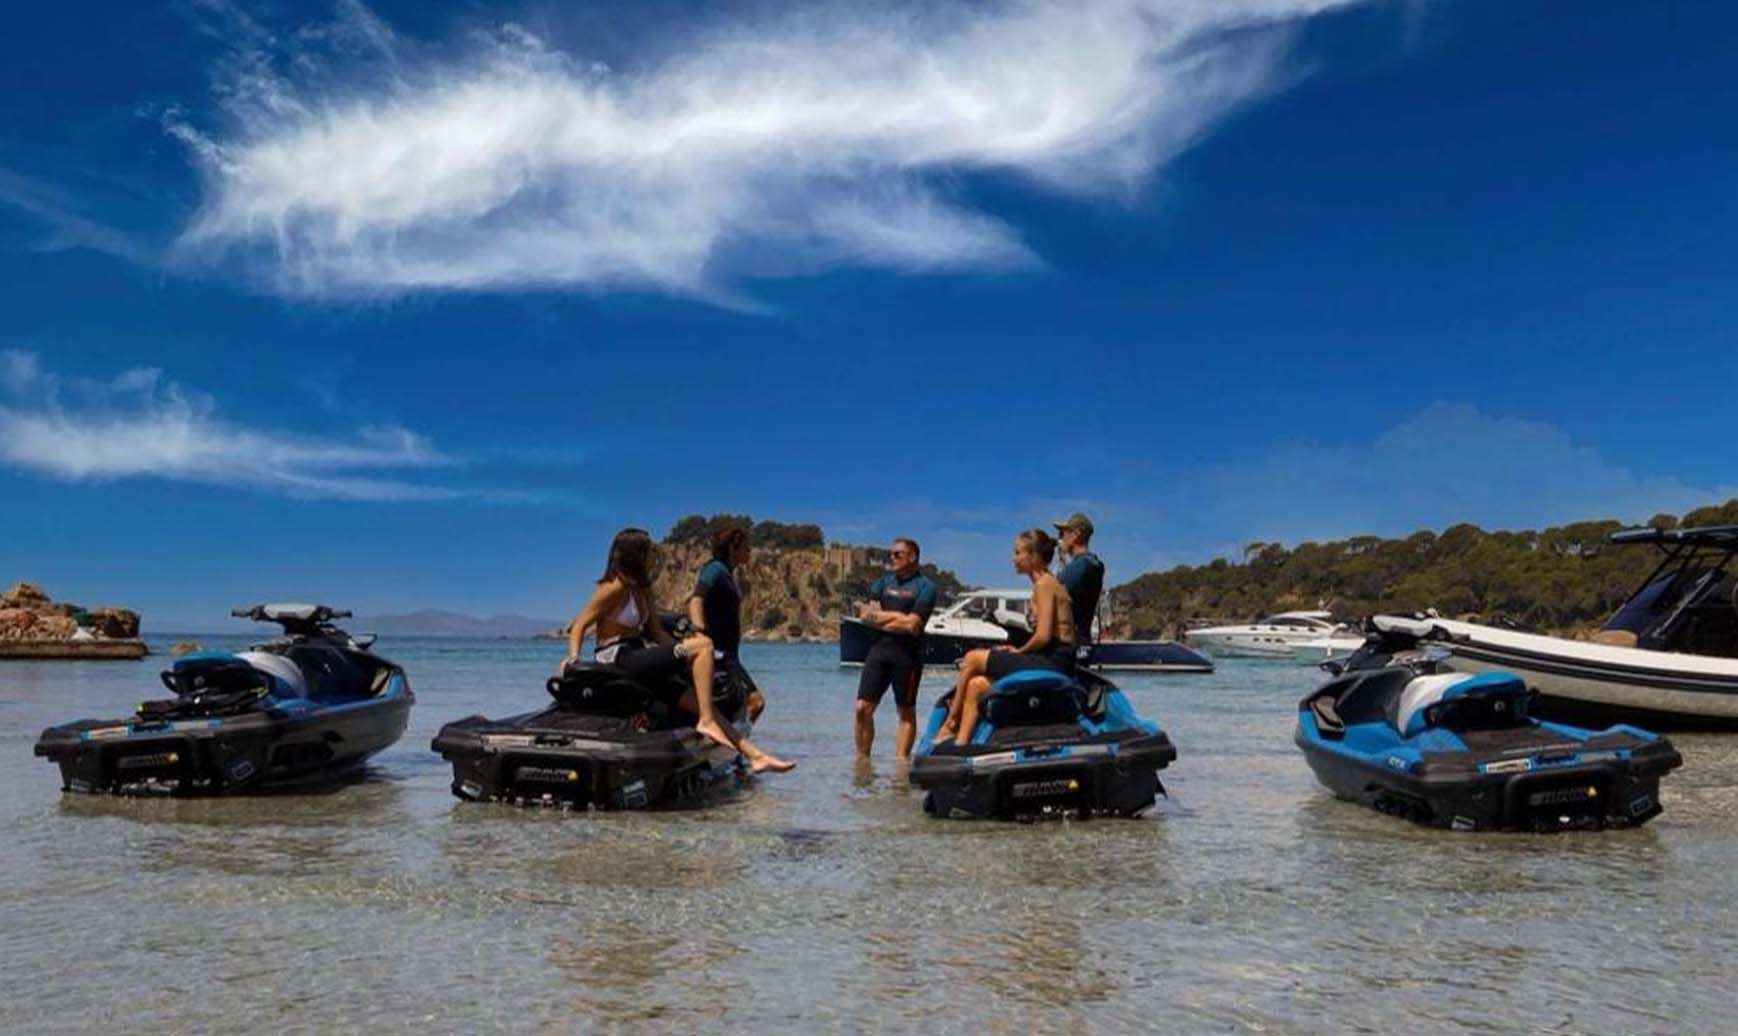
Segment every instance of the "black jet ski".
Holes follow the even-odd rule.
[[[692,805],[736,787],[748,769],[741,756],[694,731],[695,718],[672,705],[687,690],[687,681],[673,681],[662,687],[645,686],[610,665],[574,664],[545,685],[554,703],[541,710],[494,721],[477,714],[443,726],[431,746],[454,766],[452,792],[462,800],[576,808],[627,809]],[[714,680],[713,703],[738,732],[748,736],[747,687],[733,668],[721,664]]]
[[[1658,795],[1659,778],[1683,763],[1679,753],[1665,737],[1622,724],[1597,731],[1537,720],[1528,713],[1535,694],[1517,674],[1500,671],[1471,674],[1446,669],[1447,652],[1429,645],[1430,623],[1385,616],[1374,619],[1365,645],[1346,659],[1323,664],[1334,676],[1300,701],[1296,741],[1319,780],[1338,796],[1427,825],[1453,829],[1547,831],[1641,825],[1661,813]]]
[[[59,764],[65,790],[82,792],[163,793],[182,795],[235,793],[272,785],[330,779],[347,773],[402,736],[414,698],[402,668],[372,653],[372,636],[353,637],[331,623],[350,614],[318,604],[267,604],[234,611],[233,615],[281,625],[283,636],[240,653],[201,651],[178,658],[160,677],[173,698],[143,702],[130,718],[79,721],[45,729],[33,751]]]
[[[1030,820],[1056,817],[1135,816],[1150,808],[1163,790],[1157,773],[1176,758],[1176,748],[1158,724],[1138,716],[1122,691],[1099,674],[1083,669],[1070,676],[1042,669],[1014,672],[997,681],[984,700],[980,721],[968,745],[935,744],[935,734],[945,719],[953,691],[936,702],[909,773],[913,783],[926,791],[924,810],[937,817]]]

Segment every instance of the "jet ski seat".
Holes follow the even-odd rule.
[[[267,654],[263,657],[281,659],[300,671],[305,688],[304,697],[319,704],[340,704],[370,697],[372,680],[343,652],[329,645],[312,643],[298,643],[289,648],[287,657]]]
[[[1359,673],[1331,683],[1309,702],[1323,736],[1334,738],[1342,736],[1346,726],[1374,721],[1396,722],[1399,697],[1413,676],[1412,670],[1402,667],[1388,667]]]
[[[302,671],[293,661],[281,655],[262,651],[239,652],[235,657],[257,671],[266,675],[271,682],[273,696],[281,698],[308,698],[307,685]]]
[[[998,680],[984,700],[982,711],[984,718],[997,727],[1043,725],[1072,722],[1078,719],[1086,709],[1087,692],[1071,677],[1050,670],[1033,669],[1013,672]]]
[[[546,689],[559,704],[582,712],[625,718],[652,711],[656,703],[654,694],[643,685],[630,679],[620,670],[610,664],[576,663],[569,664],[562,674],[547,681]]]
[[[1431,726],[1445,726],[1455,729],[1466,729],[1511,726],[1524,720],[1529,690],[1519,677],[1507,672],[1472,674],[1453,672],[1416,677],[1409,682],[1400,696],[1394,727],[1404,737],[1416,736]]]

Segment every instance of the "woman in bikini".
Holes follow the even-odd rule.
[[[1058,542],[1043,529],[1031,529],[1019,534],[1013,543],[1013,568],[1032,580],[1031,612],[1033,631],[1029,639],[1017,648],[1002,647],[973,650],[964,656],[947,718],[938,730],[935,741],[938,745],[951,736],[958,745],[968,744],[978,717],[981,701],[995,680],[1019,670],[1044,669],[1066,674],[1074,671],[1076,638],[1069,595],[1059,580],[1048,570]]]
[[[630,528],[620,531],[612,542],[605,571],[592,595],[569,629],[567,655],[562,667],[579,659],[582,640],[588,630],[596,629],[595,661],[620,669],[638,682],[652,684],[687,673],[693,680],[676,705],[697,716],[696,732],[747,757],[753,772],[791,770],[795,763],[767,754],[740,735],[714,709],[710,691],[714,672],[714,652],[711,640],[702,633],[678,641],[663,627],[650,596],[651,536],[643,530]]]

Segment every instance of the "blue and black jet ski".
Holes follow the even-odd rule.
[[[925,791],[924,810],[937,817],[1029,820],[1055,817],[1136,816],[1150,808],[1163,790],[1157,773],[1176,758],[1176,747],[1156,723],[1138,716],[1122,691],[1099,674],[1083,669],[1070,676],[1042,669],[1014,672],[997,681],[983,702],[982,715],[968,745],[935,744],[935,735],[946,716],[953,692],[938,700],[919,744],[909,777]]]
[[[267,604],[234,611],[233,615],[281,625],[284,636],[239,653],[200,651],[178,658],[160,677],[173,698],[143,702],[131,718],[83,720],[45,729],[33,752],[60,765],[64,788],[68,791],[189,795],[237,793],[266,786],[334,779],[349,772],[402,736],[414,698],[402,668],[372,653],[373,637],[355,638],[332,624],[351,613],[310,604]]]
[[[1659,778],[1682,764],[1680,753],[1662,736],[1625,725],[1597,731],[1537,720],[1528,714],[1534,694],[1519,676],[1503,671],[1468,674],[1444,668],[1448,653],[1419,643],[1430,625],[1392,617],[1377,617],[1365,645],[1346,659],[1323,664],[1334,676],[1300,701],[1296,741],[1319,780],[1337,796],[1427,825],[1458,830],[1552,831],[1641,825],[1660,813]]]

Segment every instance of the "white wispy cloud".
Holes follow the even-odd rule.
[[[49,233],[31,245],[44,252],[83,248],[110,255],[140,266],[156,266],[161,258],[159,249],[85,214],[76,200],[69,193],[54,185],[0,166],[0,203],[27,213],[46,227]]]
[[[374,501],[429,500],[474,495],[465,491],[407,481],[393,474],[454,463],[419,435],[396,426],[364,427],[348,439],[308,438],[238,424],[220,417],[211,398],[182,388],[155,368],[134,368],[106,382],[63,377],[45,369],[36,353],[0,349],[0,463],[67,480],[107,480],[146,477],[253,489],[300,497]]]
[[[1352,0],[1024,0],[882,5],[813,4],[712,21],[625,70],[606,68],[511,23],[476,35],[460,55],[430,56],[351,0],[333,28],[277,36],[242,18],[217,83],[227,121],[216,130],[170,121],[206,173],[204,203],[181,240],[184,256],[240,255],[281,292],[340,295],[537,286],[647,289],[724,300],[734,279],[852,265],[907,270],[1026,267],[1038,262],[1013,225],[961,199],[957,176],[984,172],[1015,176],[1032,188],[1078,196],[1125,196],[1227,110],[1275,83],[1288,24]]]

